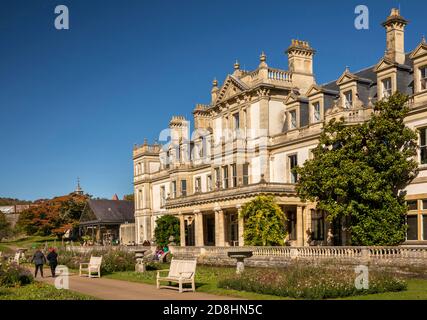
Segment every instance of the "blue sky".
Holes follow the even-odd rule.
[[[257,68],[261,51],[265,50],[269,66],[287,69],[287,61],[284,51],[289,45],[292,38],[307,40],[317,50],[314,66],[317,82],[322,83],[338,78],[347,65],[353,71],[375,64],[385,51],[385,34],[381,25],[393,7],[401,7],[402,15],[411,21],[406,34],[406,51],[413,50],[427,30],[425,16],[427,1],[278,1],[220,0],[214,1],[71,0],[1,0],[0,5],[0,196],[32,200],[70,193],[74,188],[78,176],[85,191],[95,196],[109,198],[115,193],[122,195],[132,192],[132,148],[134,143],[142,143],[145,136],[152,142],[166,126],[172,115],[184,115],[189,118],[195,103],[209,103],[211,83],[215,76],[221,82],[232,69],[237,58],[245,70]],[[54,27],[54,8],[61,4],[67,5],[70,12],[70,30],[57,31]],[[354,8],[359,4],[367,5],[370,12],[370,30],[356,30],[354,26]]]

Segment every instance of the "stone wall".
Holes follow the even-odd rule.
[[[391,266],[424,268],[427,272],[427,247],[405,247],[400,247],[171,247],[171,252],[174,257],[186,259],[197,259],[199,264],[216,265],[225,265],[232,266],[236,265],[236,260],[228,257],[227,253],[230,251],[252,251],[253,256],[245,260],[246,266],[261,267],[281,267],[295,263],[343,265],[357,265],[361,264],[375,266]]]

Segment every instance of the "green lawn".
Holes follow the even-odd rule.
[[[218,267],[198,266],[196,276],[196,291],[239,298],[259,300],[284,300],[288,298],[241,291],[218,288],[216,282],[219,277],[235,273],[235,267]],[[120,280],[145,283],[154,285],[156,277],[157,271],[147,271],[144,273],[137,273],[133,271],[128,271],[126,272],[117,272],[103,276],[103,277]],[[169,264],[162,264],[158,266],[161,269],[169,269]]]
[[[53,245],[56,243],[56,245],[60,245],[61,243],[62,242],[58,241],[56,236],[27,236],[22,238],[21,238],[11,241],[9,241],[1,242],[2,247],[3,246],[15,248],[26,248],[30,249],[34,246],[44,246],[47,242],[48,246]]]
[[[222,277],[235,272],[235,268],[221,267],[198,266],[196,276],[196,289],[198,292],[202,292],[246,299],[263,300],[267,300],[290,299],[288,298],[269,295],[264,295],[255,293],[218,288],[216,284],[219,277]],[[427,300],[427,280],[413,279],[407,279],[408,291],[386,293],[355,296],[344,299],[361,300],[377,300],[406,299]],[[144,273],[136,273],[132,271],[126,272],[117,272],[104,276],[113,279],[151,284],[155,285],[156,271],[148,271]],[[168,269],[168,264],[158,266],[162,269]]]
[[[408,289],[406,291],[396,292],[383,293],[379,294],[373,294],[362,296],[357,296],[345,298],[347,300],[427,300],[427,280],[415,279],[408,279],[407,281],[408,285]]]
[[[0,300],[95,300],[95,298],[78,293],[73,292],[68,290],[59,290],[51,285],[38,282],[29,285],[13,288],[0,288]]]
[[[0,245],[0,252],[5,253],[7,253],[8,254],[13,252],[13,250],[11,250],[8,246],[1,244]]]

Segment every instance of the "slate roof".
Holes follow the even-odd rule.
[[[372,86],[376,86],[375,85],[377,81],[377,75],[375,71],[374,70],[376,66],[377,65],[372,65],[374,66],[371,66],[354,73],[353,74],[362,80],[367,80],[372,81]],[[324,84],[320,86],[325,89],[339,92],[339,87],[336,83],[337,79],[335,80]],[[411,68],[412,62],[410,58],[410,54],[413,52],[410,52],[405,54],[405,64],[400,66],[404,68],[409,69]]]
[[[135,222],[134,214],[134,201],[116,200],[88,200],[87,205],[85,210],[89,211],[89,214],[83,213],[79,224],[101,223],[116,224],[121,224],[126,222],[131,223]]]

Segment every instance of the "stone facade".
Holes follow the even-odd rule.
[[[288,244],[295,246],[324,245],[343,245],[349,242],[344,220],[330,225],[322,213],[315,210],[315,204],[301,201],[295,191],[296,176],[290,170],[297,165],[301,165],[311,157],[311,151],[316,145],[324,123],[331,119],[344,117],[349,123],[361,123],[370,117],[375,101],[386,98],[394,92],[399,91],[410,95],[410,113],[406,120],[407,126],[420,131],[420,147],[418,158],[421,167],[418,176],[407,189],[409,210],[408,215],[408,243],[417,243],[427,240],[427,115],[427,45],[424,38],[415,49],[408,53],[404,50],[404,30],[407,22],[395,8],[383,24],[386,32],[386,51],[377,64],[354,73],[347,68],[337,80],[321,85],[316,83],[313,62],[315,51],[307,41],[293,40],[286,52],[288,59],[288,70],[270,67],[265,54],[261,53],[258,68],[251,71],[241,70],[239,62],[234,63],[234,73],[227,75],[221,86],[216,79],[212,84],[210,104],[197,104],[194,110],[194,129],[190,135],[190,122],[182,116],[174,116],[159,138],[168,143],[136,145],[133,150],[135,203],[135,226],[136,242],[140,244],[147,240],[153,240],[157,217],[168,214],[177,216],[181,223],[181,246],[242,246],[244,222],[238,217],[241,206],[258,195],[273,195],[288,217]]]

